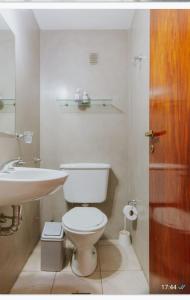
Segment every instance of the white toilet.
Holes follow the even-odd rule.
[[[97,254],[94,245],[99,239],[103,233],[108,220],[106,215],[98,209],[94,207],[88,207],[88,204],[104,202],[106,199],[110,164],[82,163],[77,163],[75,164],[64,164],[60,166],[60,168],[66,170],[69,175],[67,180],[63,188],[64,190],[64,197],[67,202],[82,204],[82,206],[73,208],[64,215],[62,219],[63,226],[67,236],[75,246],[75,250],[72,257],[72,262],[71,264],[73,272],[79,276],[87,276],[93,273],[97,265]]]

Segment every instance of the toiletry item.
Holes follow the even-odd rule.
[[[84,90],[82,100],[83,105],[84,104],[89,103],[89,97],[87,91]]]
[[[125,216],[128,220],[133,221],[137,219],[138,213],[136,207],[132,205],[127,205],[123,208],[123,212]]]
[[[75,94],[74,99],[76,102],[80,102],[82,99],[82,89],[81,88],[77,88]]]
[[[124,219],[124,225],[123,230],[120,231],[119,234],[118,240],[120,245],[121,245],[126,252],[130,249],[131,245],[131,235],[129,231],[127,229],[127,225],[126,208],[127,207],[126,205],[123,209]]]

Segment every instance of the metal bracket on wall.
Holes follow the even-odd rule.
[[[137,204],[136,200],[130,200],[132,201],[128,201],[128,205],[135,206],[135,208]]]

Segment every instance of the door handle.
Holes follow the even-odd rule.
[[[154,138],[155,136],[155,134],[153,130],[148,130],[150,131],[145,132],[145,136],[147,137]]]

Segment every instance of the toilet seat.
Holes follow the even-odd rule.
[[[94,207],[77,207],[73,208],[64,215],[62,219],[63,225],[66,229],[71,230],[77,232],[86,232],[95,231],[105,226],[107,222],[107,218],[105,214],[98,209]]]

